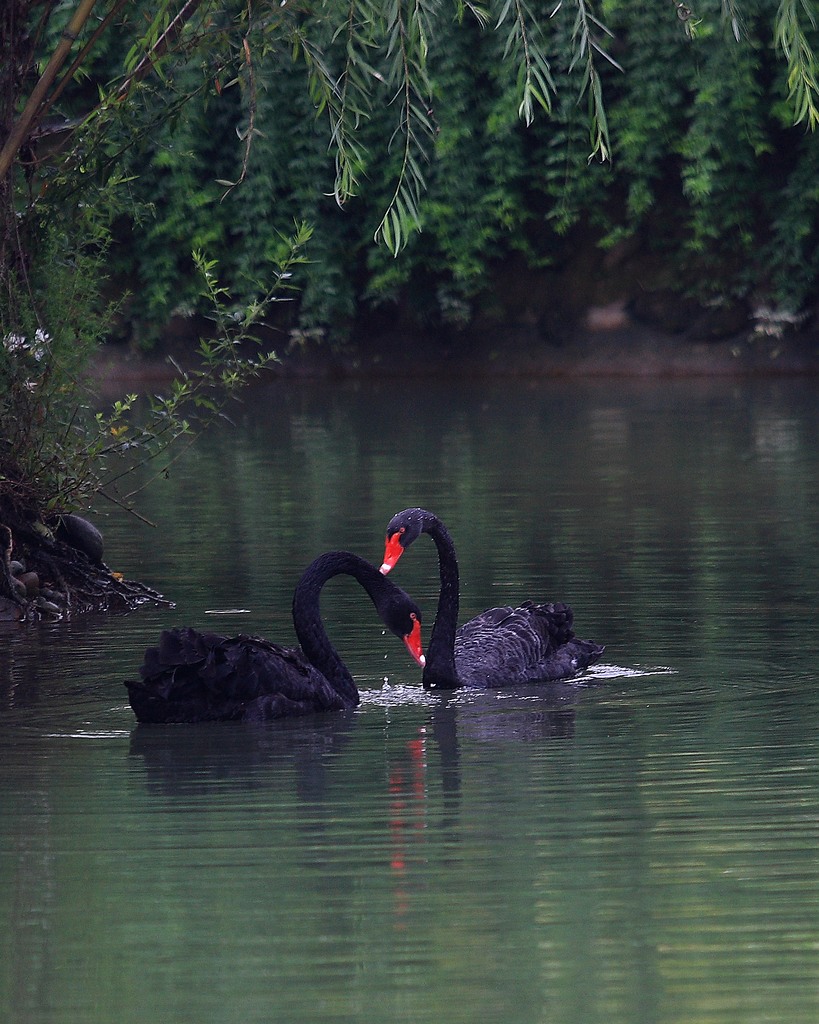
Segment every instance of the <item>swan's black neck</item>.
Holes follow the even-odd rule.
[[[435,543],[438,553],[440,581],[440,590],[436,617],[426,654],[426,663],[423,674],[423,684],[425,688],[450,689],[458,687],[459,683],[455,665],[454,648],[459,609],[459,573],[454,543],[444,523],[433,513],[422,510],[422,532],[428,533]]]
[[[320,556],[305,571],[295,589],[293,601],[293,619],[296,633],[303,652],[314,667],[320,671],[343,699],[353,705],[359,704],[358,690],[349,671],[326,633],[320,611],[320,592],[326,582],[336,575],[346,574],[354,577],[367,592],[380,615],[395,588],[372,565],[352,553],[341,551],[333,551]]]

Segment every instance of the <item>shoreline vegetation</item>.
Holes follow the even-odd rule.
[[[798,315],[749,295],[734,297],[728,289],[708,297],[669,281],[667,265],[651,239],[634,240],[610,250],[601,248],[596,231],[577,231],[554,265],[538,269],[515,257],[488,267],[481,289],[458,324],[446,324],[438,311],[430,309],[409,284],[390,301],[374,306],[361,299],[345,326],[303,327],[299,292],[293,302],[272,305],[264,322],[256,325],[259,347],[277,356],[263,372],[263,378],[444,377],[450,376],[623,377],[782,375],[819,373],[819,307],[809,303]],[[202,314],[172,315],[152,346],[140,344],[140,320],[129,321],[128,303],[124,304],[114,340],[102,346],[91,368],[92,378],[105,387],[169,379],[177,365],[185,369],[195,366],[200,339],[212,337],[213,323]],[[308,244],[304,262],[311,263]]]
[[[819,335],[814,328],[759,321],[717,338],[691,329],[673,333],[639,322],[620,301],[605,305],[589,307],[576,321],[549,330],[541,325],[511,322],[504,326],[477,326],[470,330],[429,332],[407,325],[392,327],[373,325],[343,344],[297,340],[285,331],[272,330],[266,340],[277,357],[263,372],[262,379],[404,378],[521,377],[542,378],[718,376],[819,375]],[[179,370],[194,363],[196,322],[177,321],[164,341],[148,353],[122,343],[104,345],[90,367],[91,379],[104,394],[148,386],[172,379]]]

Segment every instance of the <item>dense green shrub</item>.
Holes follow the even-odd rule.
[[[524,126],[517,114],[515,70],[503,61],[505,34],[483,30],[475,18],[456,25],[449,7],[441,5],[431,38],[429,68],[435,141],[428,145],[419,211],[422,228],[397,258],[371,241],[395,183],[401,156],[397,139],[389,146],[391,112],[374,102],[359,130],[368,154],[359,167],[361,191],[340,209],[333,199],[333,172],[326,131],[304,86],[304,66],[273,45],[255,60],[255,129],[242,186],[228,191],[221,182],[238,179],[245,154],[236,133],[247,125],[247,82],[218,91],[208,82],[193,102],[130,150],[131,191],[145,215],[121,229],[128,244],[115,252],[115,269],[140,289],[139,316],[147,333],[162,326],[170,314],[194,308],[196,300],[190,250],[197,247],[220,253],[222,271],[236,295],[245,299],[256,288],[268,247],[299,218],[316,228],[296,323],[342,337],[352,326],[357,310],[407,299],[417,317],[430,323],[469,324],[475,302],[492,289],[492,268],[515,252],[533,268],[561,258],[564,235],[573,225],[584,224],[604,247],[637,234],[655,248],[676,286],[706,302],[738,296],[799,310],[816,298],[816,140],[786,112],[786,67],[771,47],[779,5],[771,0],[746,0],[733,26],[719,0],[705,0],[693,10],[693,39],[673,11],[642,0],[608,0],[597,12],[613,35],[591,25],[602,51],[592,51],[607,111],[611,162],[592,159],[584,62],[577,59],[577,7],[563,4],[546,24],[551,58],[551,114]],[[332,72],[339,70],[344,48],[326,32],[323,41]],[[178,91],[191,90],[202,68],[179,67]],[[168,102],[167,81],[145,87],[152,101]]]

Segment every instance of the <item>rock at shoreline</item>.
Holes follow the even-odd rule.
[[[84,518],[74,514],[63,514],[60,518],[55,531],[57,538],[87,555],[90,560],[98,565],[102,563],[104,544],[102,534],[94,525]]]

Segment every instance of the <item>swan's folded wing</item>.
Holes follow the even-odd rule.
[[[203,662],[212,648],[224,642],[225,638],[215,634],[201,632],[189,627],[165,630],[161,634],[157,646],[148,648],[145,653],[143,664],[140,669],[140,674],[143,679],[151,678],[177,666],[191,665]]]
[[[261,701],[252,718],[268,718],[297,713],[296,706],[303,708],[302,713],[343,709],[346,704],[324,676],[307,661],[300,649],[282,646],[256,637],[238,636],[226,642],[222,649],[224,662],[214,675],[214,680],[231,680],[237,695],[247,702]]]
[[[340,709],[346,706],[327,680],[306,660],[300,650],[279,645],[260,638],[243,635],[228,638],[184,628],[162,632],[158,646],[147,649],[139,680],[126,682],[130,700],[138,719],[143,722],[189,722],[240,719],[264,720],[288,715]]]

